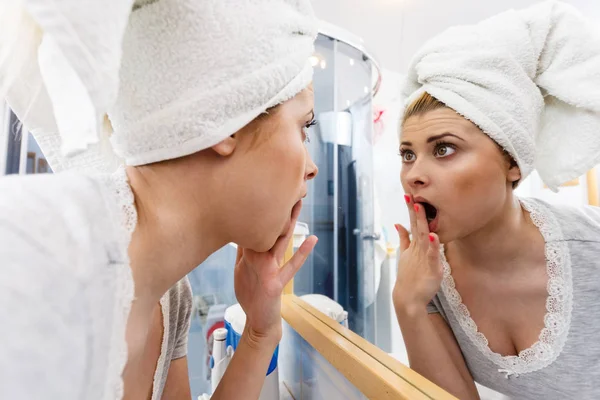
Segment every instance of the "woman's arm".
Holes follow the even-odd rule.
[[[224,375],[211,399],[218,400],[258,399],[263,386],[269,365],[276,347],[279,342],[281,335],[272,335],[272,337],[261,336],[251,332],[249,329],[245,329],[232,359],[228,366]]]
[[[428,315],[427,305],[439,290],[443,277],[443,270],[440,257],[440,244],[438,235],[430,233],[423,205],[414,203],[413,197],[405,196],[411,223],[412,238],[404,227],[397,225],[401,251],[398,263],[398,273],[393,293],[393,300],[396,313],[408,354],[411,368],[462,400],[479,398],[477,390],[452,332],[439,314]]]
[[[258,399],[265,380],[268,367],[274,351],[282,336],[281,299],[283,289],[301,267],[317,242],[317,238],[313,236],[309,237],[292,257],[282,266],[286,249],[293,236],[293,232],[301,207],[301,202],[294,207],[290,226],[286,234],[279,238],[271,250],[261,253],[239,247],[234,276],[235,295],[246,316],[246,324],[240,341],[232,359],[212,399]]]
[[[452,332],[439,313],[428,314],[426,308],[416,311],[404,310],[400,304],[396,309],[397,316],[407,350],[410,367],[414,370],[460,399],[480,399],[472,377],[467,367],[457,342]]]

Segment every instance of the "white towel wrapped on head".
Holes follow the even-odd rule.
[[[38,55],[23,73],[28,78],[18,80],[9,91],[8,102],[29,130],[33,133],[54,170],[75,169],[108,173],[120,164],[139,165],[186,156],[214,145],[237,131],[265,111],[293,97],[312,82],[312,67],[308,61],[314,50],[317,27],[309,0],[137,0],[86,0],[84,8],[79,0],[64,0],[52,2],[45,0],[20,0],[42,32]],[[106,112],[115,131],[111,135],[102,128]],[[30,82],[42,82],[39,92],[32,93]]]
[[[116,133],[113,142],[118,154],[123,155],[128,165],[140,165],[190,154],[211,146],[240,129],[267,109],[289,99],[308,86],[312,79],[312,67],[309,62],[317,32],[309,3],[304,1],[278,0],[158,0],[133,12],[124,39],[120,89],[117,102],[110,110],[109,115]]]
[[[594,24],[588,21],[569,5],[554,1],[547,1],[519,11],[508,11],[471,26],[453,27],[427,42],[412,61],[402,93],[407,107],[425,91],[474,123],[509,153],[515,160],[520,168],[523,179],[535,168],[544,182],[555,192],[560,184],[580,176],[600,162],[600,33]]]

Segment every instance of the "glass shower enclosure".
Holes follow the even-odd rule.
[[[316,51],[312,59],[314,70],[315,112],[318,123],[312,130],[308,150],[319,169],[319,174],[309,185],[309,191],[299,220],[309,226],[310,233],[319,237],[319,241],[313,253],[296,276],[293,289],[298,296],[314,293],[325,295],[341,304],[347,312],[350,329],[372,342],[375,341],[375,324],[374,301],[376,292],[375,279],[374,240],[378,239],[374,225],[374,194],[372,141],[373,127],[372,100],[380,85],[381,77],[378,65],[362,46],[361,40],[335,26],[323,24],[316,42]]]

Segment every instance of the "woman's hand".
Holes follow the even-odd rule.
[[[306,260],[316,244],[318,239],[314,235],[307,238],[290,260],[282,267],[285,252],[292,238],[297,219],[302,206],[301,201],[293,208],[291,225],[286,234],[278,239],[272,249],[263,253],[258,253],[251,250],[238,247],[234,279],[236,297],[247,317],[245,330],[251,341],[262,341],[278,343],[281,337],[281,297],[284,287],[294,276]]]
[[[439,289],[443,276],[443,269],[440,258],[440,244],[438,236],[434,233],[430,233],[424,207],[419,204],[415,204],[412,196],[405,196],[406,201],[409,211],[411,225],[412,241],[407,230],[400,225],[396,225],[400,239],[400,256],[398,260],[398,272],[393,294],[393,299],[396,312],[408,313],[423,311]]]

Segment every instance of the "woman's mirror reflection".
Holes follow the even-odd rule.
[[[594,72],[600,65],[600,37],[588,20],[572,7],[558,2],[544,2],[522,10],[502,13],[475,25],[455,27],[430,40],[413,59],[403,91],[406,102],[400,128],[401,181],[411,226],[397,225],[400,242],[397,280],[392,296],[411,367],[460,399],[480,398],[475,382],[514,398],[594,398],[600,394],[600,386],[587,384],[600,378],[596,366],[600,357],[600,347],[592,326],[600,325],[600,321],[587,311],[594,308],[600,288],[597,278],[600,225],[600,208],[554,204],[539,199],[516,197],[515,190],[535,169],[548,188],[555,190],[562,183],[577,178],[600,162],[598,132],[600,124],[600,77]],[[586,88],[576,86],[586,81]]]

